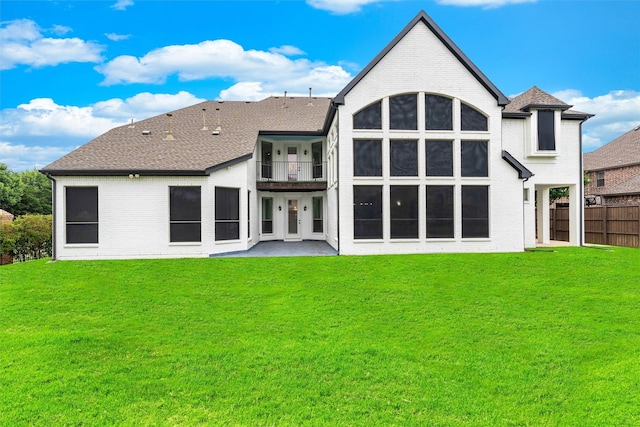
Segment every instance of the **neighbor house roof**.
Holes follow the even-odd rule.
[[[115,128],[98,137],[45,167],[40,171],[54,175],[76,175],[89,174],[116,175],[134,173],[161,175],[205,175],[216,169],[251,157],[259,134],[269,134],[324,135],[331,98],[290,97],[270,97],[257,102],[223,101],[208,101],[171,112],[171,116],[161,115]],[[167,136],[170,125],[172,138]],[[219,125],[220,131],[214,131]]]
[[[503,117],[508,118],[523,118],[531,115],[530,109],[553,109],[562,111],[562,118],[567,119],[575,119],[586,120],[594,115],[569,109],[572,107],[572,106],[553,96],[535,86],[521,94],[515,97],[510,99],[510,103],[503,108]]]
[[[584,169],[590,171],[617,168],[636,164],[640,164],[640,125],[596,150],[592,152],[584,154]]]
[[[498,105],[504,105],[508,103],[508,99],[480,70],[458,47],[430,17],[424,11],[420,11],[416,17],[365,67],[336,97],[333,102],[337,105],[341,105],[345,103],[344,98],[404,37],[419,23],[426,25],[427,27],[461,63],[493,96],[497,101]]]

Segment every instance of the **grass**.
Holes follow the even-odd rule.
[[[531,425],[614,426],[640,425],[640,249],[561,248],[554,252],[491,254],[246,259],[206,259],[58,262],[39,261],[0,267],[0,425],[295,425],[375,425],[492,426]]]

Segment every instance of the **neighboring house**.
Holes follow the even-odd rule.
[[[590,181],[585,187],[585,204],[590,205],[640,205],[640,125],[607,144],[592,152],[584,154],[584,169],[588,176]]]
[[[258,102],[210,101],[114,129],[42,169],[54,182],[55,259],[170,257],[194,257],[245,250],[264,240],[322,240],[343,254],[521,251],[549,239],[549,188],[569,186],[571,195],[570,243],[582,244],[582,213],[581,123],[591,115],[570,111],[569,106],[535,87],[509,101],[424,12],[419,13],[334,99],[309,97],[271,97]],[[542,233],[536,237],[536,208]]]

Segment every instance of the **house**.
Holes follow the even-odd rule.
[[[596,150],[584,155],[584,169],[588,176],[590,181],[585,187],[585,204],[590,205],[640,205],[640,126],[638,126]]]
[[[340,254],[355,254],[520,251],[549,240],[549,188],[564,186],[570,187],[570,243],[582,244],[582,210],[581,125],[591,115],[570,110],[570,106],[535,87],[510,101],[424,12],[420,13],[334,98],[273,96],[258,102],[210,101],[116,128],[41,169],[54,183],[55,259],[93,259],[163,257],[201,257],[248,249],[262,241],[326,240]],[[536,236],[536,215],[541,232]]]

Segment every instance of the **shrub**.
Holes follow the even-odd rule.
[[[17,217],[13,222],[3,223],[0,227],[0,253],[13,255],[14,259],[21,260],[36,259],[46,257],[51,255],[52,243],[52,215],[41,215],[29,214]]]

